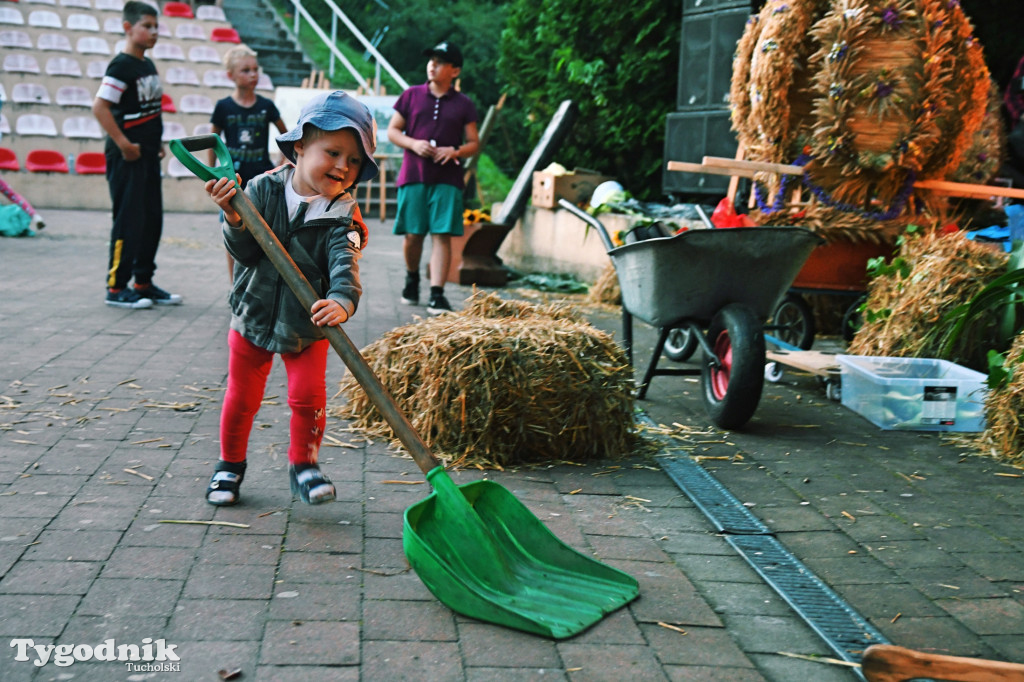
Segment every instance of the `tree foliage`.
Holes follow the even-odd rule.
[[[573,99],[580,108],[576,123],[555,158],[563,165],[585,167],[616,177],[636,198],[655,199],[661,195],[661,173],[666,115],[675,108],[681,11],[680,0],[642,0],[626,3],[616,0],[517,0],[509,5],[498,64],[508,94],[521,102],[524,126],[532,143],[538,140],[563,99]]]

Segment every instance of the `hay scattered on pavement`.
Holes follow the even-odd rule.
[[[363,349],[364,356],[416,430],[436,454],[463,465],[497,467],[537,461],[581,461],[630,455],[639,441],[633,423],[632,370],[624,354],[610,336],[588,324],[579,314],[562,305],[537,306],[523,301],[507,301],[493,294],[477,294],[467,301],[464,310],[399,327]],[[354,427],[385,437],[395,436],[349,373],[345,375],[340,388],[348,401],[336,415],[350,420]]]

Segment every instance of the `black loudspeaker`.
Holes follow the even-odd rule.
[[[681,29],[680,61],[678,73],[677,109],[703,107],[727,106],[732,74],[732,63],[737,43],[742,36],[746,24],[750,16],[750,3],[745,3],[739,6],[713,11],[688,14],[684,13]]]
[[[712,109],[671,113],[667,117],[663,179],[663,190],[664,194],[699,193],[725,194],[729,181],[728,176],[672,171],[667,170],[668,161],[700,163],[705,155],[732,158],[736,155],[737,143],[734,134],[731,130],[730,113],[728,109]]]

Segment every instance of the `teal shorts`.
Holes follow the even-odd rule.
[[[463,211],[462,190],[452,185],[415,183],[399,187],[397,197],[397,210],[393,230],[396,235],[411,234],[415,235],[444,234],[459,236],[463,235]]]

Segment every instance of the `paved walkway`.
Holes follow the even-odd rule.
[[[156,283],[185,296],[184,306],[141,311],[112,310],[101,302],[109,220],[105,213],[47,211],[48,228],[36,238],[0,241],[0,680],[219,680],[218,671],[242,670],[242,680],[639,680],[854,680],[847,668],[784,655],[830,656],[830,650],[728,545],[653,460],[637,459],[507,473],[489,472],[566,541],[639,578],[642,597],[571,640],[556,642],[456,616],[432,597],[408,568],[401,547],[402,511],[427,494],[427,486],[386,484],[400,477],[421,480],[417,467],[381,442],[367,442],[334,421],[322,459],[339,488],[339,503],[314,508],[290,501],[286,475],[287,419],[283,370],[276,366],[253,435],[243,505],[217,510],[202,498],[217,451],[217,426],[226,372],[227,276],[214,215],[168,214]],[[708,431],[695,383],[679,377],[656,377],[643,407],[654,420],[676,431],[676,447],[661,456],[700,456],[702,464],[777,533],[778,539],[895,643],[934,651],[1024,661],[1024,480],[1011,470],[936,435],[882,432],[827,398],[808,377],[789,376],[766,389],[758,412],[744,433]],[[359,347],[424,312],[399,303],[402,267],[399,240],[375,222],[362,268],[367,296],[346,330]],[[122,662],[84,661],[65,666],[18,661],[19,645],[35,660],[34,645],[150,644],[146,639],[175,647],[180,673],[127,669]],[[637,334],[637,360],[647,360],[654,335],[642,328]],[[617,333],[617,314],[592,310],[594,323]],[[170,519],[243,523],[246,528],[161,523]],[[458,305],[471,291],[449,286],[449,297]],[[332,355],[329,381],[341,378],[341,362]],[[457,483],[480,478],[483,472],[458,472]]]

